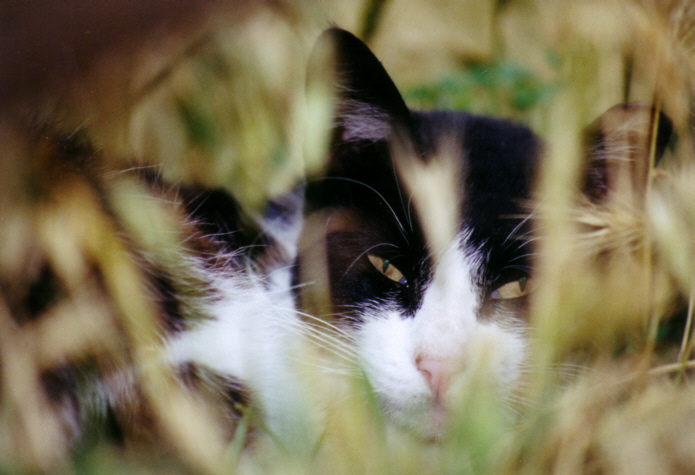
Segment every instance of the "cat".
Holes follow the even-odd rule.
[[[165,358],[185,388],[199,391],[210,386],[223,396],[223,423],[232,431],[240,416],[239,403],[255,408],[266,429],[287,442],[307,430],[313,400],[296,369],[305,342],[328,346],[339,367],[347,362],[362,369],[370,388],[389,422],[429,441],[441,437],[460,397],[474,384],[483,384],[503,402],[519,383],[527,355],[529,303],[534,289],[533,253],[534,245],[533,193],[545,150],[542,140],[528,128],[505,120],[452,111],[411,111],[382,65],[365,44],[346,30],[331,27],[318,40],[314,58],[325,58],[325,49],[330,50],[334,94],[326,166],[286,196],[272,201],[260,216],[248,216],[227,191],[164,183],[156,173],[140,173],[138,177],[180,217],[180,230],[186,238],[174,265],[155,253],[134,253],[142,268],[147,270],[153,297],[162,313],[161,328]],[[651,117],[651,108],[621,104],[607,113],[619,122],[603,120],[587,135],[586,169],[580,192],[591,202],[604,201],[615,184],[616,167],[610,159],[629,116]],[[109,410],[117,424],[129,419],[138,395],[121,376],[119,384],[107,386]],[[78,427],[85,416],[74,398],[67,396],[72,373],[55,372],[49,388],[54,402],[62,404],[70,415],[69,428]],[[651,130],[647,119],[628,131],[634,162],[644,161],[645,141]],[[668,120],[662,119],[657,142],[657,155],[662,155],[669,133]]]
[[[397,88],[373,53],[358,38],[343,30],[332,27],[318,41],[317,50],[331,46],[335,97],[327,166],[320,176],[308,179],[303,188],[303,216],[293,218],[289,232],[266,233],[290,245],[284,259],[275,265],[269,290],[259,289],[259,303],[240,296],[256,319],[246,317],[233,291],[211,312],[218,318],[174,339],[170,345],[175,363],[190,361],[242,380],[262,402],[261,408],[272,419],[287,416],[289,394],[298,391],[283,358],[293,337],[291,329],[302,325],[300,315],[312,315],[335,324],[357,363],[364,369],[371,388],[390,421],[427,439],[440,436],[455,398],[480,371],[493,393],[509,394],[518,382],[526,355],[529,297],[533,289],[533,223],[530,204],[544,149],[541,139],[527,128],[508,121],[450,111],[415,111],[408,109]],[[621,104],[605,115],[620,117],[619,123],[587,133],[587,169],[583,193],[593,201],[604,200],[612,184],[610,155],[617,146],[614,129],[626,126],[628,116],[650,117],[650,108]],[[633,161],[641,161],[649,124],[641,123],[632,139]],[[657,155],[662,154],[668,133],[668,120],[662,119]],[[247,347],[239,337],[248,334]],[[301,313],[293,312],[292,299]]]
[[[302,321],[293,306],[339,327],[357,363],[363,367],[372,390],[391,420],[427,438],[437,437],[446,418],[450,386],[482,368],[496,388],[513,388],[525,353],[525,311],[531,271],[527,209],[542,143],[530,130],[505,121],[445,111],[410,112],[384,68],[363,43],[345,31],[332,28],[319,39],[317,48],[335,45],[336,102],[327,169],[319,177],[309,178],[303,188],[303,217],[289,224],[293,232],[275,231],[276,239],[293,244],[286,256],[264,270],[263,278],[249,273],[213,278],[221,295],[208,311],[214,318],[171,338],[167,349],[174,365],[194,364],[239,380],[252,394],[272,431],[287,425],[292,410],[290,393],[300,393],[286,359]],[[222,208],[205,199],[207,210],[198,208],[193,218],[209,223],[208,210],[218,214]],[[440,191],[418,188],[427,174],[439,182]],[[435,231],[444,208],[443,220],[456,223],[440,237]],[[239,227],[217,225],[209,234]],[[393,156],[401,145],[403,163]],[[266,221],[258,225],[266,230],[273,227]]]

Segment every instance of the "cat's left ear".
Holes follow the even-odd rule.
[[[322,62],[328,57],[333,67],[334,124],[333,142],[351,144],[363,142],[370,143],[385,140],[396,127],[410,127],[410,113],[395,85],[380,62],[364,43],[352,34],[339,28],[329,28],[318,38],[310,66],[318,56]]]
[[[653,107],[637,104],[621,104],[610,108],[585,130],[584,141],[587,159],[587,169],[584,175],[583,192],[592,202],[603,202],[614,193],[628,194],[632,199],[640,199],[644,195],[650,175],[651,168],[661,159],[673,134],[672,122],[665,114]]]

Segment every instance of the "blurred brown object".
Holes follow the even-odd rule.
[[[212,21],[228,20],[234,11],[234,18],[240,18],[249,10],[247,6],[252,3],[244,0],[229,2],[218,0],[175,2],[167,0],[152,0],[115,2],[107,0],[84,2],[79,0],[53,1],[30,0],[26,1],[11,0],[0,4],[0,72],[0,100],[6,106],[29,98],[64,92],[75,79],[86,79],[98,68],[115,55],[137,62],[144,43],[149,45],[148,51],[157,50],[171,52],[180,51],[190,39],[200,35]],[[182,40],[172,42],[174,35]]]

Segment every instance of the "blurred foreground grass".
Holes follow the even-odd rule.
[[[194,19],[175,11],[154,10],[151,28],[162,38],[130,30],[127,37],[105,37],[98,54],[75,47],[73,72],[50,77],[50,69],[29,70],[15,85],[16,93],[0,113],[0,471],[219,472],[233,469],[255,473],[686,473],[695,471],[695,388],[691,385],[693,289],[695,289],[695,164],[693,163],[693,98],[695,97],[695,7],[688,1],[278,2],[273,6],[200,7]],[[528,123],[548,140],[548,158],[538,185],[536,209],[543,239],[537,250],[538,291],[532,304],[532,357],[513,418],[499,408],[483,388],[471,392],[441,444],[425,444],[388,430],[360,378],[341,382],[354,397],[334,397],[319,444],[289,452],[262,435],[251,450],[243,450],[244,417],[230,446],[208,421],[218,416],[177,388],[156,349],[158,338],[142,272],[133,263],[124,234],[162,261],[176,253],[175,215],[117,172],[135,166],[153,166],[169,181],[227,188],[252,211],[322,163],[322,98],[304,98],[305,62],[315,35],[332,20],[356,31],[373,31],[371,43],[413,106],[463,108]],[[641,203],[620,198],[597,210],[576,205],[581,129],[615,103],[636,101],[657,106],[673,120],[677,135]],[[51,407],[71,401],[51,401],[39,390],[46,383],[46,371],[76,361],[107,380],[117,364],[133,364],[147,411],[158,431],[145,443],[111,446],[96,435],[75,455]],[[187,275],[180,263],[169,263],[195,289],[196,276]],[[36,82],[37,89],[20,89],[16,84]],[[312,383],[330,395],[332,384]],[[75,16],[89,16],[90,9],[72,11]],[[51,54],[51,42],[36,42]]]

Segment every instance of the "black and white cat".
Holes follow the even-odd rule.
[[[376,395],[391,419],[426,436],[436,436],[446,416],[452,386],[464,385],[470,376],[483,370],[494,387],[507,392],[514,387],[525,353],[525,314],[530,268],[528,205],[541,146],[532,131],[508,122],[456,112],[410,112],[384,68],[363,43],[346,31],[331,29],[318,42],[335,46],[336,102],[329,161],[325,175],[308,181],[305,187],[304,217],[282,239],[291,248],[285,259],[296,259],[296,267],[282,260],[263,277],[251,271],[233,275],[210,275],[219,296],[208,309],[213,319],[173,337],[168,344],[171,360],[177,365],[193,363],[238,379],[251,392],[273,428],[291,414],[291,394],[299,389],[288,358],[304,324],[293,303],[296,299],[300,310],[330,321],[341,329],[357,364],[361,364]]]
[[[270,430],[288,438],[305,429],[306,402],[312,400],[297,371],[306,341],[332,347],[330,352],[362,368],[388,419],[427,438],[440,436],[455,402],[473,381],[482,381],[503,399],[519,381],[527,351],[527,314],[533,283],[530,204],[544,145],[529,129],[507,121],[448,111],[410,111],[382,65],[362,42],[348,32],[335,28],[324,33],[317,44],[333,49],[335,101],[326,169],[320,176],[310,177],[298,192],[257,220],[244,216],[232,197],[220,191],[181,187],[171,199],[182,208],[190,234],[189,254],[183,257],[208,288],[194,307],[206,318],[187,320],[186,308],[171,282],[178,277],[155,269],[159,299],[165,314],[165,351],[169,362],[189,384],[193,375],[212,374],[227,382],[235,395],[250,399]],[[584,191],[591,200],[602,200],[611,181],[609,130],[593,134]],[[650,114],[648,110],[634,106],[619,106],[621,110]],[[165,190],[154,177],[150,184]]]
[[[392,80],[368,48],[349,32],[334,28],[323,34],[318,43],[334,47],[335,103],[328,162],[324,175],[308,180],[304,187],[303,217],[276,212],[260,226],[285,249],[274,263],[265,263],[262,275],[249,269],[237,275],[209,274],[219,296],[208,308],[213,319],[169,339],[168,352],[175,365],[193,363],[238,379],[258,403],[270,427],[291,426],[293,397],[303,399],[290,358],[316,317],[340,328],[330,336],[341,339],[337,352],[348,352],[362,368],[389,419],[429,438],[441,432],[451,405],[475,375],[503,397],[517,384],[526,355],[528,296],[533,287],[530,206],[535,177],[544,147],[529,129],[507,121],[448,111],[409,111]],[[610,129],[593,134],[584,193],[593,200],[601,200],[610,184]],[[619,105],[612,114],[633,112],[650,117],[647,108]],[[648,134],[648,121],[637,125],[644,128],[634,141]],[[631,158],[637,159],[641,144],[634,145]],[[195,217],[205,223],[210,217],[204,214]]]

